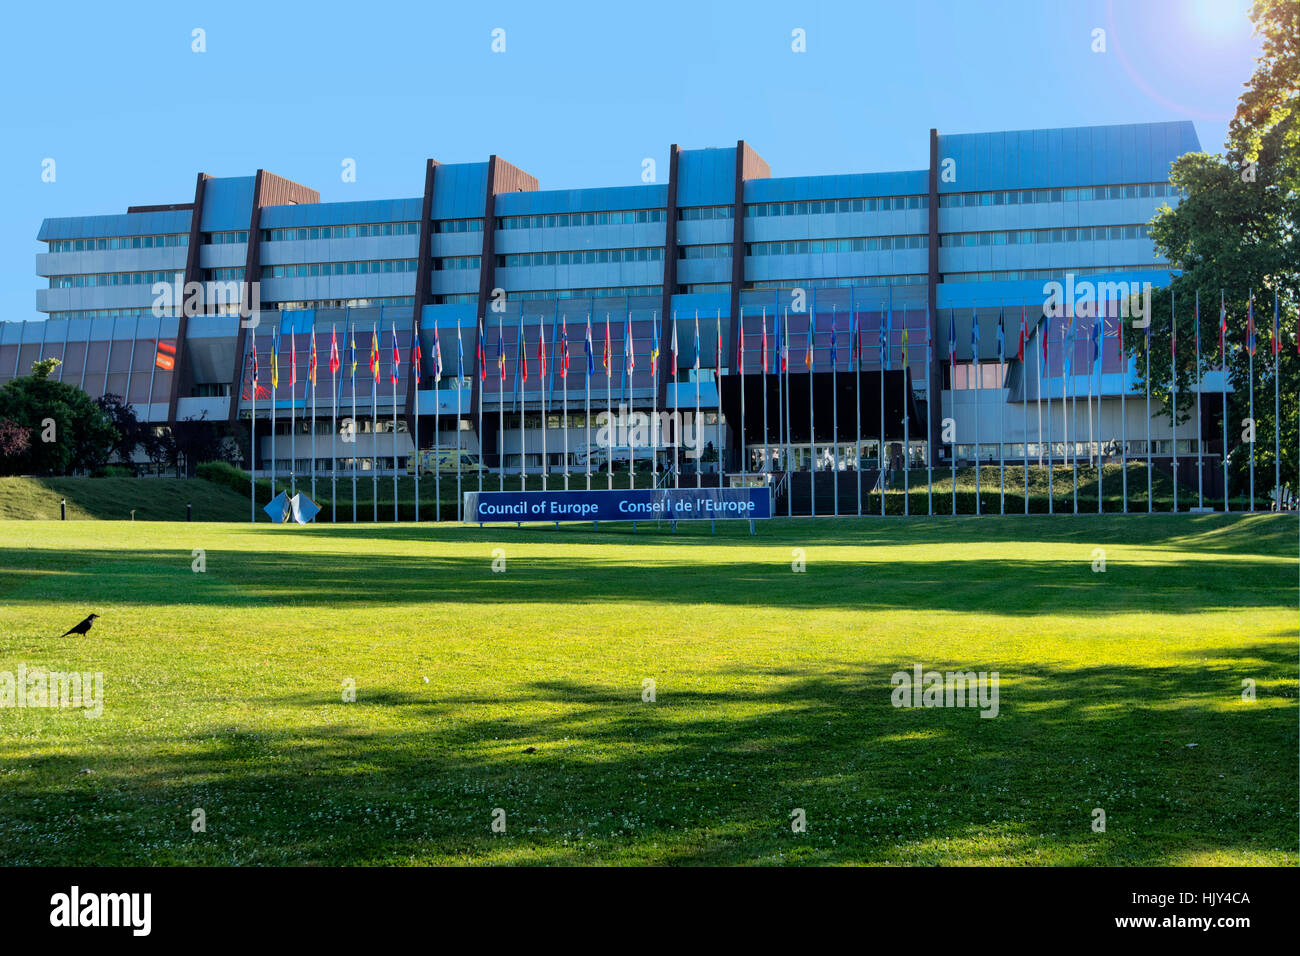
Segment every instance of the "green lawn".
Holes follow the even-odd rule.
[[[938,864],[1291,864],[1297,862],[1297,518],[1186,516],[768,521],[751,537],[743,524],[680,525],[678,533],[612,525],[483,529],[405,525],[307,526],[0,521],[0,672],[34,667],[104,672],[104,716],[91,720],[72,710],[0,708],[0,864],[807,863]],[[976,709],[891,707],[891,674],[911,667],[1000,673],[1000,716],[983,720]],[[56,637],[91,610],[103,615],[88,637]],[[191,832],[193,809],[206,811],[207,832]],[[206,572],[191,571],[192,549],[205,549]],[[792,810],[806,812],[807,832],[791,832]],[[493,809],[505,810],[506,833],[492,832]],[[642,702],[643,680],[656,681],[657,701]],[[1106,832],[1092,831],[1094,808],[1106,811]],[[806,572],[791,571],[793,549],[806,555]],[[1242,680],[1255,681],[1257,700],[1242,700]],[[355,681],[356,703],[341,700],[347,679]],[[1093,571],[1096,548],[1105,549],[1105,572]],[[492,573],[498,547],[507,570]]]
[[[57,520],[60,516],[60,501],[67,500],[67,519],[132,520],[132,510],[136,521],[186,521],[186,504],[192,504],[194,521],[247,521],[249,516],[249,497],[204,480],[169,478],[57,478],[0,477],[0,519]]]

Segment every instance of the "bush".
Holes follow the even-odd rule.
[[[126,466],[109,464],[95,469],[91,476],[93,478],[129,478],[134,477],[134,470]]]

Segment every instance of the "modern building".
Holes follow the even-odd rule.
[[[41,356],[63,360],[56,374],[96,395],[119,394],[145,419],[162,425],[189,418],[246,422],[256,404],[258,472],[309,472],[314,428],[316,469],[406,470],[417,428],[425,449],[456,434],[491,467],[584,470],[589,439],[586,401],[589,383],[593,417],[606,408],[701,410],[704,442],[724,445],[727,472],[768,468],[794,471],[835,467],[874,481],[878,460],[895,458],[905,437],[913,463],[1036,458],[1044,452],[1044,404],[1053,400],[1055,455],[1065,452],[1061,396],[1089,396],[1087,422],[1068,431],[1081,456],[1114,453],[1122,438],[1133,455],[1153,454],[1172,458],[1172,427],[1134,402],[1136,371],[1112,343],[1094,366],[1088,324],[1045,308],[1045,283],[1095,284],[1110,310],[1103,346],[1120,333],[1113,311],[1130,286],[1167,284],[1171,265],[1156,255],[1146,226],[1159,207],[1179,201],[1167,178],[1174,159],[1200,147],[1191,122],[947,135],[930,130],[928,169],[778,178],[749,144],[707,149],[671,148],[667,182],[603,188],[543,191],[534,177],[496,156],[473,164],[425,163],[422,196],[380,201],[321,203],[317,191],[264,171],[238,179],[199,175],[191,202],[130,208],[123,214],[50,219],[41,225],[37,308],[46,320],[0,325],[0,382],[23,373]],[[762,375],[764,340],[775,372],[778,332],[788,345],[789,376]],[[270,435],[272,347],[279,335],[275,460]],[[334,403],[339,421],[355,412],[355,442],[330,441]],[[417,381],[409,363],[417,318],[423,362]],[[315,396],[307,378],[313,329],[319,361]],[[1177,434],[1179,456],[1194,451],[1198,437],[1185,427]],[[590,384],[584,347],[589,321],[596,356]],[[1025,362],[1018,358],[1022,311],[1029,331]],[[331,374],[329,353],[336,336],[344,367]],[[378,384],[370,376],[371,339],[378,339]],[[254,350],[261,375],[255,403],[251,384]],[[676,378],[669,373],[675,322],[678,350]],[[1217,398],[1220,380],[1205,381],[1206,401]],[[1041,335],[1049,339],[1047,366],[1039,367]],[[435,334],[444,372],[434,381]],[[998,316],[1005,316],[1004,350],[998,353]],[[559,367],[566,338],[571,360],[566,376]],[[358,350],[355,388],[350,374],[352,341]],[[539,339],[551,358],[541,379]],[[475,374],[481,341],[488,374]],[[393,341],[401,364],[392,383]],[[289,385],[291,342],[297,379]]]

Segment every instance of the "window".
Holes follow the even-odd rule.
[[[86,251],[169,247],[188,247],[189,233],[156,235],[67,239],[49,240],[47,250],[52,253]]]
[[[261,241],[303,241],[321,239],[346,238],[361,238],[419,234],[419,222],[352,224],[268,229],[262,230]]]

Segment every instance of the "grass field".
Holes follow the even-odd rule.
[[[681,525],[678,534],[622,526],[504,529],[395,525],[307,526],[0,521],[0,672],[39,668],[104,672],[104,715],[93,720],[72,709],[0,708],[0,864],[365,864],[448,863],[1297,864],[1297,518],[1259,516],[770,521],[752,538],[743,525]],[[982,720],[977,709],[891,707],[891,674],[915,666],[1000,673],[1000,716]],[[103,615],[88,637],[56,637],[91,610]],[[791,832],[793,810],[806,812],[807,832]],[[205,810],[206,832],[191,831],[193,809]],[[493,809],[505,811],[506,832],[492,832]],[[192,571],[193,549],[204,549],[206,571]],[[792,551],[803,549],[807,571],[792,571]],[[1106,811],[1106,832],[1092,830],[1095,808]],[[1244,679],[1255,681],[1257,700],[1242,700]],[[656,701],[642,701],[644,680],[655,681]],[[356,702],[342,700],[346,680],[355,681]],[[491,568],[496,548],[504,550],[505,572]]]

